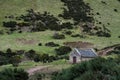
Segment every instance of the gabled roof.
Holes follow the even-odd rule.
[[[92,49],[83,49],[75,48],[76,51],[80,56],[85,57],[96,57],[97,56],[96,52]]]

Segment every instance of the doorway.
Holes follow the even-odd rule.
[[[73,63],[76,63],[77,61],[77,59],[75,55],[73,58]]]

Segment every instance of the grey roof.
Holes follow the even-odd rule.
[[[92,49],[81,49],[75,48],[75,49],[80,56],[85,57],[96,57],[97,56],[96,52]]]

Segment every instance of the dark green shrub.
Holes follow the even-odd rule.
[[[120,0],[116,0],[119,2],[120,2]]]
[[[42,46],[42,43],[39,43],[38,46]]]
[[[120,59],[118,56],[118,58],[106,59],[98,57],[99,58],[92,59],[94,60],[86,61],[82,62],[67,69],[63,70],[62,71],[55,74],[53,74],[52,80],[104,80],[102,79],[109,80],[119,80],[120,76],[120,72],[119,68],[120,69],[118,61],[119,63]]]
[[[117,37],[120,38],[120,36]]]
[[[7,57],[3,56],[0,55],[0,66],[3,65],[5,65],[9,63],[9,59]]]
[[[72,31],[65,31],[66,36],[67,35],[71,35],[72,33]]]
[[[36,52],[33,50],[29,50],[29,51],[25,53],[25,55],[28,59],[33,60],[35,55],[36,55]]]
[[[100,2],[106,5],[107,3],[104,1],[102,1]]]
[[[73,34],[75,35],[71,35],[71,37],[80,37],[80,34]]]
[[[18,66],[21,61],[21,56],[17,55],[13,56],[12,56],[10,60],[10,62],[14,67],[18,67]]]
[[[45,46],[54,47],[56,47],[60,45],[53,42],[49,42],[45,44]]]
[[[71,23],[69,22],[65,22],[67,23],[64,23],[60,26],[64,29],[73,29],[73,27]]]
[[[59,55],[64,55],[68,53],[72,50],[70,47],[65,46],[61,46],[61,47],[55,49],[55,50],[58,56]]]
[[[65,35],[57,33],[55,33],[52,37],[55,39],[65,39]]]
[[[116,12],[118,12],[118,10],[116,9],[113,10]]]
[[[40,62],[41,60],[41,55],[40,54],[36,54],[34,57],[34,61],[36,62]]]
[[[12,69],[8,68],[10,69],[5,69],[0,72],[0,80],[28,80],[28,73],[23,70],[24,69],[20,69],[14,68],[16,69]]]
[[[11,21],[7,22],[3,22],[3,26],[5,27],[12,28],[16,27],[17,23],[16,21]]]
[[[102,32],[104,31],[99,31],[95,34],[99,37],[111,37],[111,34],[110,33]]]

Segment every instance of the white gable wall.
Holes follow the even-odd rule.
[[[73,63],[73,57],[76,57],[76,61],[77,63],[81,61],[81,56],[77,53],[75,49],[70,53],[69,60],[70,61],[68,62]]]

